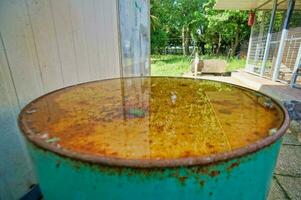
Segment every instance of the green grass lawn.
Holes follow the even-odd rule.
[[[151,75],[156,76],[182,76],[184,72],[189,72],[190,70],[190,66],[193,58],[181,55],[151,55]],[[227,57],[202,56],[201,59],[221,59],[227,60],[227,61],[228,63],[227,71],[234,71],[243,68],[245,65],[245,59],[242,59],[232,58],[228,60],[225,58]]]
[[[172,76],[180,76],[184,73],[190,70],[190,65],[191,61],[188,57],[180,55],[151,55],[151,75],[158,76],[167,76],[165,75]]]

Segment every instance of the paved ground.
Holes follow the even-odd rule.
[[[297,123],[293,122],[291,124],[291,130],[285,135],[283,139],[283,143],[278,159],[277,166],[273,178],[269,196],[269,200],[287,199],[288,200],[292,199],[294,200],[301,199],[301,144],[298,140],[298,135],[300,131],[297,127]]]
[[[277,166],[274,173],[271,186],[269,195],[268,200],[301,200],[301,140],[297,138],[301,136],[301,129],[300,125],[296,122],[292,120],[290,128],[283,138],[283,142],[278,159]],[[281,101],[296,100],[301,101],[301,89],[294,89],[290,88],[286,85],[280,83],[276,83],[266,79],[260,78],[256,76],[243,72],[239,72],[232,74],[232,77],[208,76],[203,76],[199,78],[203,78],[222,81],[240,85],[254,89],[265,93]],[[191,74],[186,74],[185,77],[191,77]]]

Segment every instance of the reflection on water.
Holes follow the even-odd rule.
[[[283,119],[283,115],[279,108],[268,98],[256,93],[225,84],[215,82],[177,78],[129,78],[127,79],[118,79],[89,83],[61,90],[43,97],[28,106],[22,114],[22,122],[26,128],[46,142],[75,152],[96,155],[103,155],[121,158],[152,159],[210,155],[214,153],[219,153],[242,147],[274,133],[269,130],[274,130],[280,127]]]

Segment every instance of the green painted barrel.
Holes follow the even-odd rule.
[[[27,138],[28,148],[34,164],[42,192],[46,200],[59,199],[188,199],[263,199],[267,197],[272,176],[281,144],[281,137],[288,127],[289,121],[287,113],[282,106],[266,95],[238,86],[214,81],[164,77],[133,78],[113,79],[86,83],[62,89],[45,95],[28,104],[22,111],[19,117],[20,129]]]

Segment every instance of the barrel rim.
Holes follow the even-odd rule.
[[[191,166],[196,166],[207,165],[222,161],[238,158],[258,151],[274,143],[285,134],[289,126],[290,121],[288,113],[284,106],[280,102],[269,95],[262,92],[258,91],[239,85],[227,82],[207,79],[206,78],[198,79],[187,77],[158,76],[157,76],[137,76],[139,77],[134,77],[112,78],[81,83],[55,90],[45,94],[35,99],[26,105],[20,112],[18,119],[19,128],[28,141],[32,143],[39,148],[59,155],[65,157],[85,162],[103,165],[122,167],[152,168],[170,167]],[[99,156],[84,154],[56,147],[57,146],[45,142],[35,135],[24,123],[23,117],[26,109],[33,103],[48,95],[62,90],[80,85],[91,84],[89,83],[97,82],[120,79],[141,78],[164,78],[191,79],[202,80],[226,84],[229,85],[246,90],[258,93],[271,99],[276,104],[277,104],[283,113],[283,121],[279,129],[274,134],[264,138],[246,146],[222,153],[217,153],[207,156],[193,156],[182,158],[160,159],[127,159],[104,156]]]

